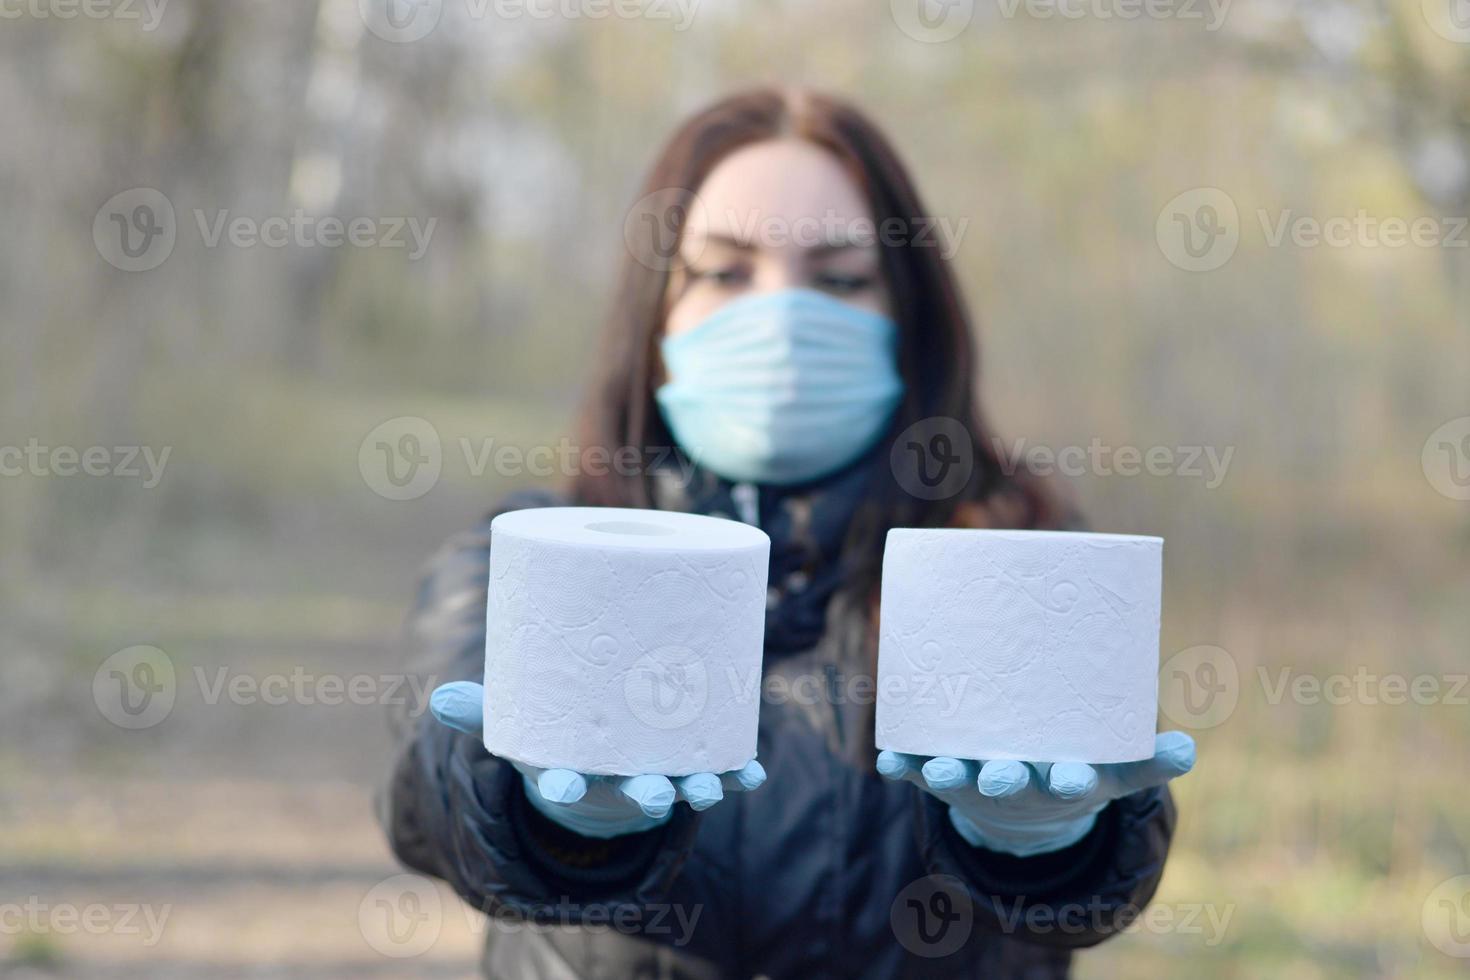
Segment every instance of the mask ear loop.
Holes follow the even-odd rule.
[[[756,527],[760,527],[759,516],[759,502],[758,489],[751,483],[738,483],[731,488],[731,497],[741,521],[746,524]]]

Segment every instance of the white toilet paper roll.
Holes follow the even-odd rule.
[[[876,745],[896,751],[971,759],[1106,763],[1140,760],[1152,756],[1156,722],[1162,538],[1061,532],[895,529],[889,532],[883,561]]]
[[[540,767],[557,767],[598,774],[684,774],[738,769],[755,757],[770,539],[759,529],[728,520],[681,513],[609,508],[540,508],[503,513],[492,521],[485,674],[484,743],[491,754]]]

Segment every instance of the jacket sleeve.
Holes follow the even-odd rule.
[[[488,754],[479,738],[448,729],[425,710],[415,718],[401,713],[393,719],[397,743],[390,779],[378,799],[379,818],[395,856],[407,867],[446,880],[464,900],[484,912],[534,917],[555,906],[560,921],[575,925],[592,906],[605,922],[610,909],[655,904],[691,848],[696,815],[679,806],[668,823],[651,831],[598,841],[569,832],[540,816],[526,800],[521,776],[510,764]],[[452,538],[430,563],[422,579],[409,630],[413,651],[408,670],[421,676],[428,688],[459,679],[494,683],[483,672],[490,533],[488,519],[474,529]],[[500,511],[557,503],[547,496],[512,497]]]
[[[947,816],[947,804],[926,793],[919,792],[919,846],[928,873],[956,877],[968,893],[978,931],[1007,935],[1029,944],[1075,949],[1097,944],[1134,922],[1152,897],[1161,877],[1176,822],[1176,812],[1168,789],[1161,787],[1116,799],[1101,812],[1092,831],[1078,843],[1059,851],[1023,858],[974,847],[958,835]]]

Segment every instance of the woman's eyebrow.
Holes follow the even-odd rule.
[[[725,232],[711,231],[705,233],[703,237],[706,244],[722,245],[729,248],[745,251],[755,250],[756,246],[752,243]]]
[[[810,251],[815,254],[822,255],[848,250],[872,248],[873,243],[866,241],[858,241],[843,239],[835,239],[828,242],[812,245]]]

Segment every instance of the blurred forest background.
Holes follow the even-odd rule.
[[[1194,724],[1202,762],[1177,788],[1182,825],[1158,902],[1231,911],[1223,936],[1143,928],[1080,957],[1082,977],[1463,976],[1455,945],[1470,933],[1469,867],[1470,690],[1425,705],[1270,696],[1279,676],[1428,675],[1447,693],[1468,668],[1470,503],[1456,497],[1470,460],[1458,422],[1470,409],[1470,233],[1453,229],[1470,211],[1470,26],[1470,12],[1429,0],[1239,0],[1219,10],[1181,0],[1154,17],[1105,16],[1118,2],[1074,3],[1075,18],[998,0],[958,0],[917,14],[908,2],[643,2],[643,16],[596,17],[571,0],[554,17],[444,0],[426,37],[398,35],[374,0],[158,0],[81,9],[62,0],[27,0],[0,19],[0,445],[168,449],[162,479],[10,471],[0,482],[0,902],[171,906],[160,942],[41,924],[0,930],[0,976],[471,976],[477,921],[448,913],[432,947],[411,960],[381,955],[361,921],[366,895],[395,869],[371,817],[370,793],[389,759],[381,706],[214,702],[195,677],[372,676],[396,670],[417,568],[435,547],[526,476],[474,471],[461,444],[554,445],[567,431],[640,176],[655,148],[684,113],[743,83],[803,83],[852,96],[899,142],[934,213],[966,227],[955,260],[982,329],[985,400],[1004,436],[1043,446],[1209,447],[1233,451],[1225,477],[1087,475],[1066,479],[1098,528],[1166,536],[1165,658],[1203,645],[1235,708]],[[435,219],[428,248],[344,247],[208,245],[219,211],[256,220],[298,211],[314,216]],[[92,681],[108,656],[141,643],[165,650],[180,678],[174,710],[156,726],[124,731],[99,712]],[[385,500],[364,477],[358,454],[373,427],[402,415],[428,419],[443,441],[442,477],[416,500]],[[152,187],[172,204],[177,242],[157,268],[126,272],[92,234],[115,194]],[[1172,199],[1216,187],[1238,208],[1236,251],[1215,268],[1190,272],[1164,242]],[[1443,240],[1424,244],[1272,242],[1279,221],[1361,215],[1436,222]],[[963,14],[955,37],[931,25]]]

